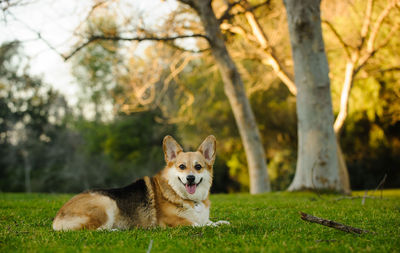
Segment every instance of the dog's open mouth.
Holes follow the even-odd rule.
[[[185,187],[187,192],[190,194],[194,194],[198,185],[202,182],[203,178],[200,179],[199,183],[195,184],[196,183],[188,183],[184,184],[180,178],[178,177],[181,182]]]

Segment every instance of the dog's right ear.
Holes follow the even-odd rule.
[[[216,140],[215,136],[211,135],[205,139],[198,149],[199,152],[202,153],[206,161],[209,165],[213,165],[214,161],[215,161],[216,149]]]
[[[163,142],[163,147],[165,158],[165,160],[167,163],[174,162],[178,154],[184,150],[181,147],[171,136],[168,135],[164,137]]]

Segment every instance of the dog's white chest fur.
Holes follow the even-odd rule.
[[[195,203],[194,207],[190,205],[184,204],[185,210],[180,213],[180,216],[194,223],[194,225],[205,225],[209,223],[210,222],[209,217],[209,207],[207,207],[201,202],[197,202],[199,203]]]

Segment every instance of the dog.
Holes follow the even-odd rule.
[[[163,148],[166,164],[165,168],[153,177],[144,177],[127,186],[122,188],[99,190],[90,190],[77,195],[64,204],[54,218],[52,226],[55,231],[62,231],[86,229],[91,230],[122,230],[134,228],[168,227],[185,226],[216,226],[230,223],[226,221],[211,222],[209,218],[210,203],[209,195],[213,177],[213,166],[216,154],[216,138],[210,134],[202,143],[196,152],[184,152],[180,145],[170,136],[166,136],[163,141]]]

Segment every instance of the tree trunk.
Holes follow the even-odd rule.
[[[250,193],[255,194],[270,191],[270,184],[268,175],[264,149],[262,145],[261,138],[256,121],[248,99],[246,95],[242,80],[236,66],[227,50],[224,39],[219,27],[219,22],[216,17],[211,5],[211,0],[181,0],[181,2],[188,4],[198,13],[209,41],[212,53],[217,63],[224,83],[224,91],[230,103],[241,137],[245,151],[248,165],[250,181]]]
[[[343,153],[340,146],[340,138],[343,127],[348,114],[348,108],[350,93],[354,80],[355,63],[358,59],[358,54],[354,54],[351,60],[348,61],[346,65],[345,78],[343,85],[340,102],[340,107],[338,115],[334,123],[334,131],[336,135],[337,141],[337,150],[339,162],[341,179],[342,179],[344,189],[344,193],[349,194],[351,193],[350,181],[347,167],[345,162]]]
[[[340,174],[339,163],[337,152],[336,138],[333,128],[333,115],[330,88],[329,71],[322,36],[320,14],[320,0],[284,0],[286,9],[294,63],[295,77],[295,81],[298,93],[297,98],[298,133],[298,157],[295,177],[289,188],[290,191],[307,189],[345,192]]]
[[[351,194],[351,188],[349,175],[348,170],[343,153],[340,145],[339,139],[337,136],[337,153],[338,157],[340,178],[343,185],[343,191],[341,191],[345,194]]]

